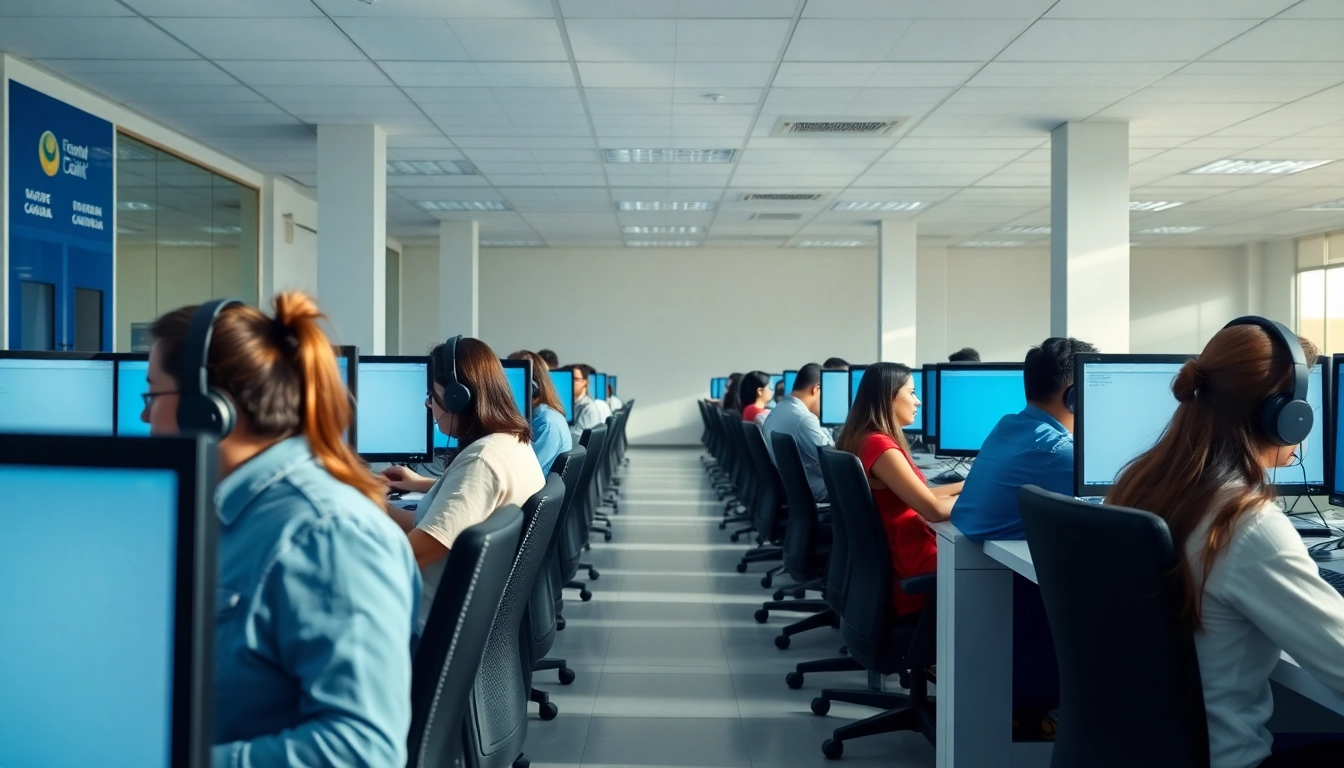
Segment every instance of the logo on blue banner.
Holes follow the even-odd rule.
[[[60,153],[56,137],[50,130],[43,132],[39,142],[39,157],[42,169],[48,177],[55,176],[60,166]]]

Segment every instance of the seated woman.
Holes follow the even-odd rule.
[[[389,506],[388,512],[406,532],[424,581],[418,625],[422,629],[445,569],[446,560],[457,535],[506,505],[522,505],[544,486],[544,477],[531,446],[532,429],[519,412],[502,366],[491,348],[475,338],[458,338],[437,346],[431,353],[433,388],[426,400],[438,429],[459,442],[460,450],[441,477],[433,481],[397,465],[382,473],[393,490],[425,492],[414,513]],[[467,391],[466,401],[453,413],[453,389],[459,385]]]
[[[739,392],[739,387],[743,374],[734,372],[730,375],[726,384],[721,405],[723,409],[739,415],[742,410],[740,403]]]
[[[893,363],[877,363],[865,371],[847,420],[837,441],[837,449],[857,455],[866,470],[873,497],[887,534],[896,583],[892,590],[892,604],[897,617],[915,614],[924,606],[924,595],[906,595],[898,585],[902,579],[935,571],[937,567],[936,536],[927,523],[948,520],[962,482],[929,489],[922,473],[915,467],[902,428],[912,424],[921,402],[915,395],[911,368]]]
[[[1326,582],[1277,500],[1266,470],[1293,464],[1300,446],[1261,416],[1269,399],[1294,391],[1295,366],[1303,375],[1318,352],[1310,342],[1296,339],[1286,328],[1239,324],[1226,327],[1210,340],[1199,357],[1186,363],[1171,385],[1179,406],[1157,445],[1125,467],[1106,503],[1149,511],[1166,520],[1181,563],[1179,568],[1187,589],[1186,618],[1194,632],[1208,722],[1212,768],[1300,768],[1344,765],[1344,743],[1317,744],[1271,755],[1273,737],[1266,727],[1274,707],[1269,677],[1284,650],[1325,685],[1344,693],[1344,598]]]
[[[752,371],[741,378],[738,389],[743,421],[757,421],[759,416],[762,420],[767,413],[766,406],[773,394],[770,388],[770,377],[766,374],[759,371]]]
[[[208,385],[225,396],[237,422],[218,444],[219,583],[214,654],[214,744],[211,763],[216,766],[404,766],[410,718],[411,644],[419,577],[407,541],[380,509],[385,491],[343,440],[352,415],[331,344],[319,326],[322,316],[312,300],[297,292],[276,296],[273,318],[243,304],[226,305],[216,316],[206,358]],[[159,317],[152,326],[146,405],[141,417],[156,435],[178,435],[178,409],[188,332],[197,307],[184,307]]]
[[[549,474],[552,464],[559,455],[572,449],[572,437],[563,407],[553,384],[546,361],[537,354],[529,351],[518,351],[508,357],[512,360],[531,360],[534,386],[533,413],[531,422],[532,436],[532,447],[544,475]]]

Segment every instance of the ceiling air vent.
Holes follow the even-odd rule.
[[[786,221],[798,220],[802,218],[802,214],[796,213],[757,213],[750,216],[750,220]]]
[[[818,193],[750,193],[743,195],[742,200],[747,201],[782,202],[790,202],[813,201],[822,199],[825,195]]]
[[[903,124],[902,120],[894,118],[883,118],[865,119],[843,118],[830,119],[822,118],[792,118],[782,117],[776,123],[771,133],[772,136],[806,136],[877,137],[890,135]]]

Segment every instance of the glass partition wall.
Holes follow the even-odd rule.
[[[259,296],[259,191],[121,132],[117,138],[116,350],[145,351],[147,326],[164,311],[218,297],[234,297],[255,305]]]

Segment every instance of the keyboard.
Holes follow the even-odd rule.
[[[1340,594],[1344,596],[1344,573],[1337,571],[1320,568],[1319,572],[1322,578]]]

